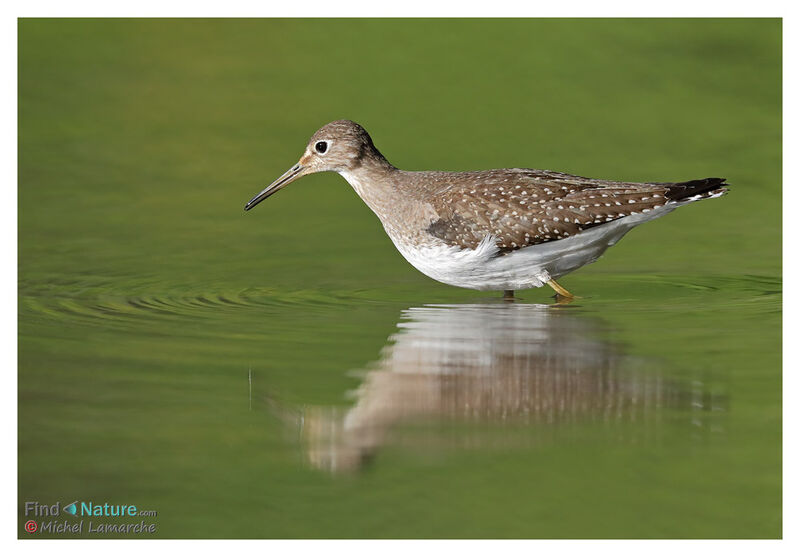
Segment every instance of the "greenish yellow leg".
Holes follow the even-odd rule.
[[[554,289],[557,295],[564,298],[573,299],[574,295],[570,293],[570,292],[560,285],[553,279],[550,279],[547,283],[550,287]]]

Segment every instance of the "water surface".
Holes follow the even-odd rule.
[[[23,20],[20,24],[19,239],[19,535],[24,537],[24,501],[94,500],[157,509],[157,537],[776,537],[781,535],[781,169],[780,23],[774,20],[210,21]],[[306,177],[245,215],[242,204],[297,160],[310,133],[326,122],[343,116],[362,122],[390,161],[406,169],[462,169],[529,166],[625,180],[679,180],[722,174],[733,186],[725,198],[694,204],[633,231],[596,263],[562,279],[581,298],[568,306],[554,305],[545,289],[521,292],[518,302],[437,284],[413,270],[394,249],[375,218],[338,175]]]

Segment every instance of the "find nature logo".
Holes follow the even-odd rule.
[[[24,517],[23,530],[30,535],[69,534],[109,534],[113,533],[134,534],[154,534],[158,525],[152,521],[159,515],[155,509],[139,509],[136,505],[76,500],[70,503],[57,502],[52,504],[44,504],[37,501],[26,501],[24,505]],[[139,521],[131,522],[131,519]]]

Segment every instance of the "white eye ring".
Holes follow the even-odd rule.
[[[330,142],[328,141],[322,140],[324,141],[319,141],[315,143],[314,150],[319,154],[325,154],[328,150],[330,146]]]

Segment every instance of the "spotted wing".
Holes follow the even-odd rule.
[[[573,236],[589,228],[602,225],[630,215],[652,211],[669,202],[705,197],[724,190],[724,179],[710,178],[679,183],[637,183],[604,181],[548,171],[512,169],[499,174],[497,170],[487,174],[483,180],[477,175],[465,184],[449,188],[436,197],[435,208],[440,218],[430,225],[428,232],[451,245],[473,249],[488,235],[494,236],[498,247],[504,252]]]

